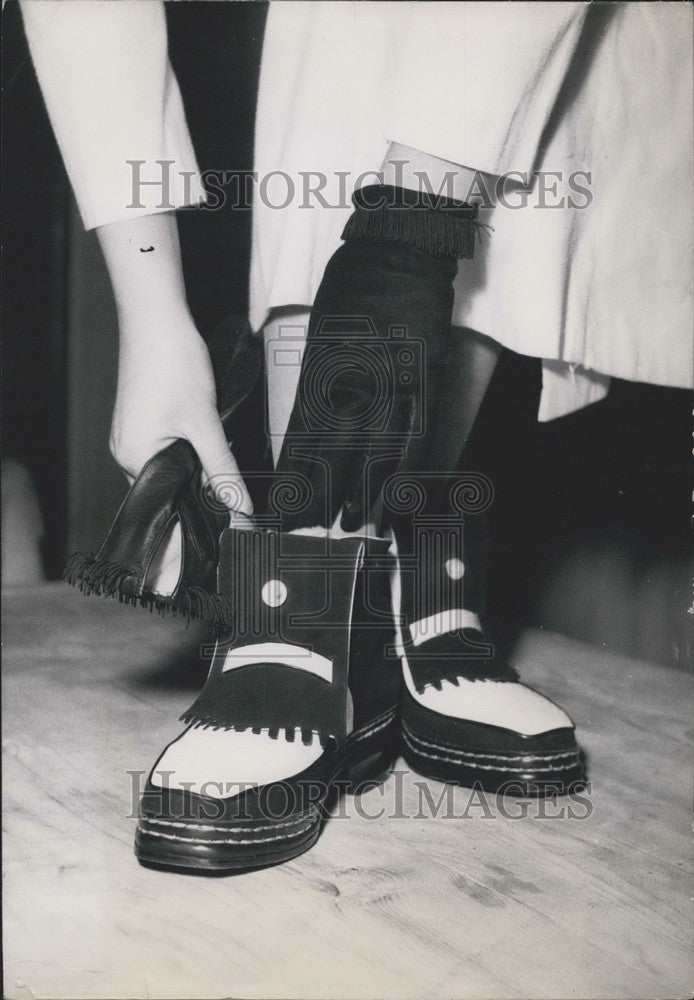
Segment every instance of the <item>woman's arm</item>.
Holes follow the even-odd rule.
[[[128,476],[135,476],[148,459],[177,436],[188,439],[196,450],[207,477],[223,483],[236,482],[243,500],[236,509],[252,514],[252,504],[229,447],[217,413],[214,377],[207,348],[193,321],[186,301],[176,220],[173,212],[139,217],[98,227],[97,232],[106,261],[118,309],[120,339],[118,385],[111,435],[111,451]]]
[[[200,176],[187,125],[179,87],[168,57],[167,29],[163,2],[153,0],[20,0],[26,36],[43,97],[85,227],[89,229],[116,221],[198,203],[203,196]],[[161,160],[167,161],[165,191],[155,182],[162,180]],[[133,191],[137,169],[144,183]]]
[[[169,161],[167,200],[172,208],[199,202],[202,187],[178,86],[168,58],[166,23],[163,4],[157,0],[21,0],[25,31],[46,106],[86,228],[96,228],[106,261],[118,308],[120,336],[118,388],[111,435],[112,454],[131,478],[154,453],[178,436],[189,439],[198,453],[206,476],[237,480],[242,499],[240,509],[250,513],[252,504],[230,453],[216,409],[214,381],[208,351],[194,324],[186,303],[175,215],[162,208],[162,188],[143,183],[133,199],[133,167],[128,161],[140,161],[143,181],[161,178],[160,160]]]

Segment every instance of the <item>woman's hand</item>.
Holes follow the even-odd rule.
[[[135,478],[149,458],[176,438],[188,439],[200,458],[204,473],[220,499],[232,509],[248,514],[252,514],[252,503],[228,444],[217,410],[214,376],[207,348],[187,311],[147,319],[146,325],[138,321],[122,322],[117,394],[112,424],[110,445],[113,456],[130,478]]]
[[[186,302],[176,219],[172,212],[143,216],[99,227],[97,231],[114,292],[119,318],[120,343],[117,397],[111,431],[111,452],[129,477],[134,478],[153,455],[178,437],[189,440],[199,456],[204,472],[220,500],[232,510],[252,514],[250,497],[231,453],[216,408],[215,385],[208,350],[191,317]]]

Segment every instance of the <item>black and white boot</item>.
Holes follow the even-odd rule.
[[[229,529],[222,534],[218,589],[232,599],[236,616],[233,634],[218,642],[205,688],[182,718],[188,725],[184,732],[166,748],[151,771],[141,802],[135,852],[143,863],[186,870],[238,871],[269,866],[297,857],[316,842],[324,820],[326,800],[338,782],[358,774],[383,772],[398,753],[401,677],[396,656],[387,660],[395,640],[390,603],[388,543],[354,536],[340,538],[273,531]]]
[[[477,540],[471,539],[463,561],[462,526],[451,529],[429,527],[417,531],[416,550],[411,572],[403,571],[402,607],[407,621],[402,651],[405,686],[402,713],[403,754],[413,770],[437,780],[478,787],[491,792],[520,796],[565,794],[583,782],[584,772],[572,721],[558,705],[521,682],[516,671],[499,656],[484,633],[477,613],[468,609],[479,605],[483,583],[473,570],[485,560]]]

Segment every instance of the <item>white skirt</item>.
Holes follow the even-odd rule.
[[[271,3],[264,45],[256,129],[256,185],[251,272],[251,323],[260,330],[273,308],[310,305],[351,210],[348,198],[366,173],[378,170],[392,141],[491,175],[526,174],[530,183],[479,215],[494,228],[471,260],[460,261],[452,323],[484,333],[510,349],[545,360],[540,419],[555,417],[601,397],[611,376],[684,388],[692,385],[691,218],[692,188],[692,12],[689,4],[603,4],[593,13],[584,3],[308,3]]]

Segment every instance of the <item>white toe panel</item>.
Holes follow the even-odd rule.
[[[224,798],[238,793],[241,786],[260,785],[285,779],[301,772],[319,758],[324,750],[315,736],[310,746],[303,745],[299,732],[292,744],[282,738],[271,739],[266,730],[257,735],[250,731],[218,730],[192,726],[166,749],[152,776],[152,783],[158,787],[185,790],[215,798]]]
[[[529,736],[573,725],[572,721],[562,709],[547,698],[521,683],[486,680],[471,681],[459,677],[457,686],[444,680],[441,691],[428,686],[422,694],[416,691],[408,665],[404,661],[403,666],[406,685],[412,696],[423,706],[438,713],[456,718],[502,727]]]

